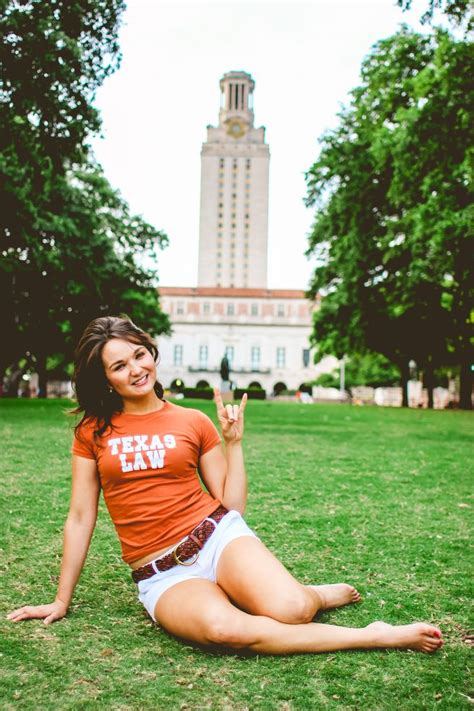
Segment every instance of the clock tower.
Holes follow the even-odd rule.
[[[250,74],[243,71],[232,71],[224,75],[220,81],[221,101],[218,127],[207,126],[207,141],[203,144],[201,154],[201,189],[198,278],[198,287],[267,288],[269,146],[265,142],[265,127],[254,128],[253,95],[255,83]]]

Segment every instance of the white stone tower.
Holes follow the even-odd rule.
[[[207,141],[202,145],[201,160],[201,184],[198,287],[267,288],[267,282],[269,148],[265,141],[265,127],[255,128],[252,99],[255,84],[250,74],[243,71],[232,71],[224,75],[220,81],[221,103],[218,127],[207,127]]]

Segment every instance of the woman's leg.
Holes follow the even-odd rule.
[[[264,545],[261,541],[253,537],[245,536],[233,540],[224,549],[217,564],[217,582],[233,602],[244,610],[252,614],[268,616],[285,623],[303,623],[311,621],[318,611],[360,601],[360,595],[354,587],[343,583],[333,585],[305,586],[299,583]]]
[[[203,579],[195,579],[181,582],[170,588],[159,598],[155,608],[155,616],[160,625],[174,635],[199,644],[252,650],[260,653],[277,654],[325,652],[348,649],[379,648],[410,648],[425,652],[433,652],[441,646],[441,633],[437,628],[421,623],[397,627],[380,623],[374,623],[362,629],[348,628],[315,623],[301,624],[286,624],[264,616],[253,616],[236,608],[218,585]]]

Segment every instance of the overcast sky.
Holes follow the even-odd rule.
[[[312,266],[304,254],[314,213],[302,204],[306,192],[304,174],[318,155],[318,139],[324,131],[337,125],[337,112],[348,99],[348,92],[358,84],[361,61],[376,41],[394,33],[402,21],[419,29],[417,20],[428,1],[415,2],[411,13],[402,13],[393,0],[314,0],[305,3],[243,0],[211,2],[162,2],[158,0],[129,0],[119,38],[123,56],[121,67],[98,91],[96,102],[103,119],[103,137],[93,141],[95,153],[113,187],[118,188],[133,210],[156,227],[167,231],[171,245],[159,255],[159,285],[194,286],[197,281],[197,270],[201,145],[206,139],[206,125],[217,125],[219,105],[219,78],[226,72],[239,69],[249,72],[257,82],[254,94],[255,126],[264,125],[271,154],[270,168],[269,257],[268,284],[270,288],[307,288]]]

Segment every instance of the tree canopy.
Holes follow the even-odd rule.
[[[472,201],[471,197],[473,141],[472,116],[474,105],[474,59],[471,46],[440,30],[427,37],[403,27],[395,36],[378,42],[362,66],[362,84],[353,91],[351,103],[340,114],[338,127],[322,137],[320,155],[307,174],[307,204],[317,208],[308,251],[317,261],[310,290],[312,297],[320,290],[326,295],[314,320],[314,339],[323,353],[379,352],[398,365],[405,382],[411,358],[424,368],[428,385],[434,368],[449,363],[462,367],[462,402],[467,408],[470,403],[470,389],[472,266],[469,256],[469,239],[472,228]]]
[[[428,0],[426,9],[421,17],[422,24],[433,22],[436,9],[445,14],[449,21],[456,26],[460,26],[466,22],[466,33],[470,32],[473,28],[472,0]],[[411,8],[413,0],[397,0],[397,4],[405,11]]]
[[[91,155],[87,140],[100,129],[100,117],[93,105],[94,93],[107,76],[118,67],[120,59],[117,37],[124,0],[2,0],[0,24],[3,40],[0,50],[1,85],[0,100],[0,197],[3,207],[0,217],[1,240],[0,293],[4,305],[6,346],[0,358],[0,381],[6,368],[19,360],[30,361],[45,380],[48,358],[54,357],[54,363],[66,365],[71,358],[73,345],[86,323],[99,314],[125,312],[155,334],[168,330],[169,322],[159,307],[156,290],[156,252],[168,242],[165,234],[130,213],[127,203],[111,187]]]

